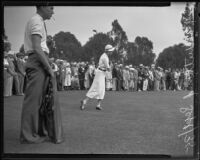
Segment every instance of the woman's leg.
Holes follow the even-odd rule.
[[[100,99],[98,99],[98,103],[96,109],[98,110],[102,110],[101,103],[102,100]]]
[[[80,108],[82,111],[85,107],[85,106],[87,103],[89,99],[90,98],[86,96],[86,98],[81,101],[81,105]]]

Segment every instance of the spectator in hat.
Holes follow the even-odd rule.
[[[66,62],[65,65],[66,70],[65,71],[65,75],[64,88],[66,90],[70,90],[71,88],[71,72],[70,63]]]
[[[76,64],[75,66],[76,63],[75,62],[71,62],[70,64],[71,68],[70,66],[71,72],[71,88],[72,90],[75,89],[75,70]]]
[[[124,84],[123,82],[124,86],[124,90],[129,91],[129,84],[130,78],[129,67],[127,66],[126,65],[123,71],[123,80]]]
[[[9,64],[7,58],[7,54],[4,50],[4,86],[3,84],[4,88],[4,97],[8,97],[9,95],[7,90],[9,89],[7,89],[8,77],[8,70]]]
[[[165,70],[166,78],[166,90],[171,90],[171,77],[172,79],[171,74],[171,69],[170,68],[167,70]]]
[[[84,83],[85,90],[86,88],[88,90],[90,87],[90,83],[89,76],[90,72],[89,74],[90,69],[89,68],[89,64],[86,63],[85,67],[84,68],[85,72]]]
[[[65,84],[66,72],[66,61],[62,60],[61,63],[60,73],[61,71],[60,75],[62,76],[60,76],[61,80],[61,91],[66,90],[64,88]]]
[[[173,77],[174,83],[173,81],[174,85],[174,89],[172,90],[176,91],[179,90],[178,82],[180,74],[179,75],[178,69],[175,69],[174,72],[173,76],[175,77]]]
[[[24,54],[19,52],[19,53],[16,54],[16,71],[18,75],[19,83],[19,90],[20,94],[22,94],[23,96],[24,88],[25,73],[25,63],[23,59],[24,55]]]
[[[20,86],[19,79],[17,71],[17,67],[16,60],[17,62],[16,58],[17,59],[15,54],[13,50],[12,52],[11,49],[8,53],[9,61],[8,60],[10,68],[10,69],[13,74],[13,83],[12,92],[14,95],[21,96],[24,94],[22,93],[20,93]]]
[[[156,67],[158,68],[154,70],[154,91],[159,91],[160,89],[160,84],[161,76],[159,71],[160,69],[160,67]]]
[[[129,89],[130,91],[134,91],[134,68],[130,68],[129,74],[130,72],[130,78]]]
[[[160,70],[161,76],[161,80],[160,85],[161,83],[160,89],[165,91],[166,89],[166,74],[163,69],[162,67]]]
[[[79,90],[80,88],[79,79],[78,74],[78,70],[79,66],[75,61],[74,63],[74,73],[73,78],[74,84],[73,89]]]
[[[12,94],[13,82],[13,76],[15,76],[15,74],[11,68],[11,65],[10,64],[12,63],[9,56],[8,57],[8,52],[9,52],[11,48],[11,44],[8,42],[4,42],[4,97],[7,97],[12,96],[13,92]]]
[[[138,91],[142,91],[143,89],[143,82],[144,72],[143,74],[144,70],[143,66],[144,68],[143,64],[141,64],[139,65],[138,74]]]
[[[184,90],[187,90],[188,89],[190,76],[189,71],[186,67],[184,70],[184,83],[183,81]]]
[[[80,63],[78,70],[78,75],[80,87],[81,90],[84,90],[85,88],[84,83],[85,77],[85,73],[84,62]]]
[[[183,90],[184,88],[183,84],[184,80],[184,70],[182,69],[180,70],[179,83],[178,81],[180,88],[180,90]]]
[[[112,74],[112,90],[115,91],[116,91],[117,87],[117,68],[116,70],[117,66],[117,63],[115,63],[113,67]]]
[[[134,87],[134,88],[135,93],[138,89],[138,69],[135,67],[133,71],[133,75]]]
[[[57,84],[57,90],[60,91],[64,90],[63,83],[63,78],[64,80],[63,76],[64,78],[63,74],[63,70],[62,72],[63,68],[63,61],[59,59],[57,61],[58,71],[56,76]]]
[[[56,87],[55,86],[57,92],[57,89],[58,91],[57,86],[57,78],[56,77],[58,73],[58,67],[56,63],[55,62],[55,58],[51,57],[53,58],[49,58],[49,62],[51,66],[52,70],[54,74],[55,79],[54,83],[56,84],[54,84]]]
[[[147,65],[145,68],[144,66],[143,75],[143,86],[142,90],[145,91],[147,91],[148,85],[149,80],[148,82],[149,76],[148,69]]]
[[[151,66],[148,70],[148,75],[149,73],[148,80],[148,91],[153,91],[153,89],[154,85],[153,87],[154,82],[154,78],[153,73],[154,65],[152,66],[151,64]]]
[[[121,91],[123,87],[123,65],[121,64],[118,65],[120,66],[116,68],[117,70],[117,91]]]
[[[109,44],[105,46],[105,51],[101,56],[99,60],[99,62],[97,70],[96,70],[94,79],[92,85],[86,95],[86,98],[81,101],[81,105],[80,107],[82,111],[85,107],[85,106],[90,98],[97,99],[98,101],[98,103],[96,107],[97,110],[101,110],[102,109],[101,105],[101,101],[104,99],[105,91],[105,78],[106,74],[105,72],[110,70],[109,61],[109,60],[108,56],[113,52],[114,48],[110,45]]]

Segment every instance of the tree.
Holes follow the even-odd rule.
[[[135,43],[131,42],[129,42],[128,45],[127,54],[128,52],[127,57],[127,61],[126,62],[127,64],[138,65],[137,47],[136,47]]]
[[[75,36],[69,32],[64,32],[62,31],[54,35],[53,40],[55,43],[55,53],[54,55],[58,58],[64,59],[70,61],[77,61],[81,59],[82,55],[82,48],[81,43],[77,40]]]
[[[192,43],[194,42],[193,38],[194,28],[194,21],[193,8],[190,7],[189,3],[186,3],[186,5],[184,13],[182,13],[181,22],[184,33],[186,38],[185,39],[187,42]]]
[[[127,53],[128,43],[128,39],[126,33],[122,28],[118,21],[119,20],[114,20],[112,23],[112,30],[109,32],[108,33],[109,37],[113,39],[114,43],[113,45],[115,46],[116,50],[116,52],[114,54],[116,58],[122,61],[122,64],[127,58]]]
[[[7,50],[11,50],[11,44],[8,40],[8,38],[5,33],[5,28],[4,31],[2,38],[3,38],[4,46],[4,51]]]
[[[94,37],[89,38],[89,41],[87,42],[86,43],[83,47],[83,54],[82,59],[85,61],[90,61],[92,58],[97,63],[101,55],[104,51],[105,50],[105,46],[108,44],[112,44],[113,43],[112,40],[107,34],[103,33],[98,33],[93,36]]]
[[[153,53],[153,43],[146,37],[141,37],[137,36],[135,39],[134,43],[128,43],[128,50],[127,54],[128,60],[127,58],[126,63],[130,63],[134,65],[136,65],[143,64],[147,66],[151,65],[154,61],[155,57],[155,53]]]
[[[191,8],[191,6],[187,1],[186,6],[184,12],[183,14],[182,12],[181,22],[185,37],[186,37],[185,40],[189,43],[189,47],[186,49],[189,50],[190,54],[190,63],[193,62],[193,54],[194,40],[194,36],[193,38],[194,32],[194,13],[193,15],[194,11],[194,4]]]
[[[19,52],[24,54],[25,52],[24,48],[24,44],[22,44],[19,50]]]
[[[4,41],[8,41],[8,38],[5,32],[5,28],[4,27],[3,39]]]
[[[171,68],[173,69],[180,68],[178,69],[184,68],[185,63],[185,59],[187,62],[189,59],[189,52],[186,50],[187,46],[182,43],[180,43],[180,44],[172,46],[169,47],[163,50],[159,55],[156,62],[156,65],[161,67],[165,69]]]
[[[55,45],[55,41],[54,41],[52,36],[50,35],[48,35],[47,38],[47,45],[49,49],[49,57],[51,57],[58,58],[58,57],[55,53],[55,49],[56,49]]]

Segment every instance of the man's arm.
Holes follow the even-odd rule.
[[[32,38],[32,43],[33,47],[32,45],[34,51],[35,51],[37,55],[38,53],[41,62],[44,66],[45,70],[53,77],[54,75],[50,65],[46,56],[44,52],[41,47],[41,37],[38,35],[34,34],[33,36],[32,34],[31,40]]]

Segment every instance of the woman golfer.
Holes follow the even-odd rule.
[[[86,104],[89,99],[90,98],[97,99],[98,101],[98,103],[96,107],[97,110],[102,110],[101,103],[101,102],[104,98],[105,92],[105,81],[106,71],[108,71],[110,70],[109,61],[108,55],[112,53],[114,49],[111,44],[110,46],[109,44],[105,46],[105,53],[102,54],[99,60],[99,62],[97,70],[96,70],[94,79],[92,84],[89,90],[86,95],[86,97],[85,99],[81,101],[81,104],[80,109],[82,110],[84,109]]]

